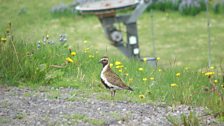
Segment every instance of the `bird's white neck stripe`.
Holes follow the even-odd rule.
[[[104,74],[104,73],[108,68],[110,64],[109,63],[105,66],[104,66],[102,71],[101,72],[101,76],[100,74],[101,78],[102,80],[103,78],[103,80],[108,86],[113,88],[116,89],[122,89],[119,87],[114,85],[109,82],[108,81]]]
[[[102,71],[101,74],[105,72],[108,67],[109,63],[108,64],[104,66]]]

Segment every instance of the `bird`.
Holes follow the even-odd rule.
[[[100,63],[104,66],[103,67],[100,74],[101,81],[104,86],[108,89],[109,89],[111,93],[111,97],[114,97],[115,95],[116,90],[120,90],[124,89],[128,90],[133,91],[133,89],[125,84],[122,80],[110,67],[109,58],[106,56],[105,56],[101,58],[99,62]]]

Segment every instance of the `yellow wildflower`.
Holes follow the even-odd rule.
[[[206,71],[205,76],[210,76],[215,74],[215,72],[207,72]]]
[[[180,77],[181,73],[177,72],[179,73],[176,73],[176,77]]]
[[[117,68],[117,69],[125,67],[123,65],[119,65],[115,67]]]
[[[73,63],[73,60],[69,57],[67,57],[66,60],[68,63]]]
[[[140,71],[143,71],[143,68],[141,67],[137,69]]]
[[[89,55],[89,58],[94,58],[94,56],[93,55]]]
[[[119,61],[116,61],[115,64],[116,65],[120,65],[123,64]]]
[[[156,60],[159,61],[160,59],[160,57],[157,57]]]
[[[75,56],[76,54],[76,52],[71,52],[71,56]]]
[[[214,66],[211,66],[210,69],[213,70],[214,68]]]
[[[161,70],[163,69],[158,69],[159,72],[163,71]]]
[[[85,48],[84,51],[84,53],[87,53],[89,50],[89,48]]]
[[[125,72],[125,76],[128,76],[130,74],[126,73]]]
[[[218,80],[214,80],[214,83],[217,84],[218,82]]]
[[[89,41],[85,40],[83,42],[84,44],[88,42]]]
[[[143,81],[147,81],[147,78],[143,78]]]
[[[1,42],[6,42],[7,40],[7,39],[2,37],[1,40]]]
[[[189,70],[189,67],[186,67],[183,69],[188,70]]]
[[[119,69],[118,72],[122,72],[122,69]]]
[[[155,77],[150,77],[150,81],[151,79],[153,82],[154,78]]]
[[[143,58],[143,61],[146,62],[147,60],[147,58]]]
[[[113,65],[114,64],[110,63],[110,67],[113,67]]]
[[[170,84],[171,87],[176,87],[178,85],[175,83]]]
[[[143,95],[144,94],[140,95],[139,96],[140,99],[144,99],[146,97]]]

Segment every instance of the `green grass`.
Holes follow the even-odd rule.
[[[81,114],[73,114],[71,115],[66,115],[65,118],[67,118],[72,121],[72,125],[77,125],[78,121],[82,121],[86,123],[88,123],[92,125],[99,125],[97,126],[102,125],[105,123],[103,120],[99,119],[93,119]]]
[[[170,121],[168,122],[171,122],[173,126],[178,126],[182,125],[187,126],[198,126],[200,125],[199,120],[195,113],[192,112],[188,115],[182,114],[179,120],[177,117],[171,116],[169,116],[166,118]]]
[[[10,122],[11,121],[10,118],[4,116],[0,116],[0,123],[2,124],[6,124]]]
[[[186,104],[194,106],[202,106],[207,107],[215,113],[222,113],[224,109],[223,102],[217,94],[219,91],[224,96],[223,80],[222,75],[224,71],[221,71],[220,66],[224,57],[223,46],[224,35],[222,35],[224,26],[224,20],[223,15],[215,15],[211,13],[212,66],[214,66],[215,75],[210,79],[219,81],[216,85],[217,89],[215,92],[209,92],[212,86],[208,78],[203,73],[207,67],[207,25],[205,12],[193,17],[189,16],[183,16],[176,12],[164,12],[154,11],[154,30],[157,54],[160,58],[157,69],[153,68],[148,64],[124,57],[117,49],[111,46],[104,36],[103,31],[96,17],[92,16],[84,16],[68,14],[51,14],[49,11],[51,7],[61,2],[59,1],[48,2],[30,1],[27,0],[18,2],[12,1],[1,0],[0,11],[5,13],[0,13],[1,20],[0,25],[0,34],[3,38],[8,26],[8,22],[12,22],[12,29],[9,34],[14,36],[14,40],[4,43],[0,43],[0,83],[5,85],[36,87],[42,86],[65,87],[71,87],[79,89],[80,93],[88,97],[95,94],[98,99],[107,100],[110,96],[109,92],[102,85],[99,78],[100,71],[102,67],[98,62],[103,55],[107,54],[114,65],[112,69],[118,73],[125,82],[132,87],[135,91],[131,93],[127,91],[118,91],[114,100],[127,100],[131,102],[142,102],[146,103],[159,102],[164,102],[170,105],[175,104]],[[144,56],[152,56],[151,28],[150,13],[144,13],[138,22],[141,53]],[[53,45],[43,45],[41,42],[41,48],[37,48],[37,41],[42,40],[42,37],[48,34],[50,40],[58,41],[60,33],[66,33],[68,37],[68,42],[64,45],[58,42]],[[124,67],[120,73],[116,68],[115,62],[120,60]],[[50,92],[50,98],[60,97],[60,92]],[[68,49],[69,45],[78,54],[75,56],[71,56]],[[67,57],[71,57],[75,61],[72,63],[65,63]],[[144,95],[144,98],[139,98],[139,95]],[[174,82],[177,86],[171,87]],[[177,72],[181,75],[176,77]],[[64,1],[67,3],[73,2],[71,1]],[[121,27],[124,32],[124,25]],[[138,70],[143,67],[143,71]],[[148,78],[144,82],[143,78]],[[70,98],[71,101],[76,99]]]

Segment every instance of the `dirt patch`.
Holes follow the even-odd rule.
[[[193,110],[200,119],[202,125],[221,125],[216,123],[213,117],[207,115],[203,108],[195,108],[184,105],[179,106],[175,107],[171,107],[163,105],[156,105],[141,103],[135,103],[124,101],[105,101],[90,97],[86,97],[79,93],[74,93],[79,91],[77,89],[69,88],[65,88],[41,90],[33,90],[26,88],[21,89],[16,87],[12,87],[8,88],[1,88],[0,103],[0,119],[1,125],[57,125],[78,125],[82,126],[97,125],[108,125],[112,126],[125,125],[133,125],[146,126],[163,125],[165,126],[172,125],[167,119],[168,115],[179,117],[183,113],[187,115]]]

